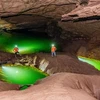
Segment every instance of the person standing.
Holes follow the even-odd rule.
[[[15,54],[15,57],[17,57],[17,55],[21,55],[19,53],[19,49],[17,45],[16,44],[13,50]]]
[[[54,44],[52,44],[51,51],[51,55],[52,57],[56,56],[56,51],[57,49]]]

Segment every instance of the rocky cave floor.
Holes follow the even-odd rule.
[[[40,80],[34,85],[33,85],[26,89],[21,91],[20,89],[19,91],[19,85],[10,84],[5,82],[0,81],[0,100],[14,100],[12,99],[19,100],[33,100],[35,97],[35,100],[56,100],[54,99],[60,100],[100,100],[100,95],[99,97],[100,91],[100,86],[99,81],[100,83],[100,76],[99,78],[100,72],[97,70],[92,66],[86,63],[81,62],[76,58],[74,58],[63,53],[57,53],[57,57],[51,57],[50,53],[42,53],[26,55],[22,55],[21,57],[15,58],[14,54],[7,53],[3,52],[1,52],[0,55],[0,59],[1,63],[6,64],[4,63],[20,65],[25,65],[32,66],[32,64],[38,68],[41,69],[41,67],[40,65],[45,63],[46,64],[45,69],[44,71],[51,75],[50,76],[41,80]],[[74,97],[74,99],[73,98],[73,94],[75,94]],[[80,88],[82,90],[79,92]],[[8,97],[9,95],[9,99]],[[84,98],[81,98],[82,97]]]
[[[1,52],[0,55],[0,61],[1,65],[4,64],[10,64],[21,65],[34,66],[39,69],[42,70],[51,75],[52,74],[54,74],[60,72],[65,72],[76,73],[80,74],[93,75],[99,75],[100,73],[100,72],[91,65],[88,64],[83,62],[79,61],[77,57],[69,56],[65,54],[67,53],[57,52],[57,56],[55,57],[51,57],[51,53],[41,53],[31,54],[27,54],[15,57],[15,55],[13,54],[8,53],[4,52]],[[41,65],[44,65],[44,69],[43,70]]]

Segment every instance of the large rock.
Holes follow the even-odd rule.
[[[32,99],[41,100],[52,100],[50,99],[55,100],[55,99],[60,100],[100,100],[100,77],[95,75],[95,76],[84,75],[78,74],[62,73],[58,74],[55,74],[44,79],[38,82],[37,84],[32,86],[25,90],[21,91],[9,91],[1,92],[0,95],[0,100],[34,100]]]
[[[4,82],[0,81],[0,92],[4,91],[15,90],[19,90],[19,85],[16,85]]]

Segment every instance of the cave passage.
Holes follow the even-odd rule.
[[[100,70],[100,61],[98,60],[93,59],[80,56],[78,56],[78,58],[79,60],[87,63],[93,66],[97,69]]]
[[[54,43],[57,47],[58,45],[58,44],[52,40],[49,36],[46,35],[46,33],[38,32],[40,33],[32,32],[34,33],[30,32],[26,31],[27,32],[19,33],[21,32],[17,33],[13,33],[9,36],[0,34],[0,48],[1,50],[6,52],[13,53],[13,49],[15,46],[16,45],[18,46],[19,50],[20,53],[23,54],[28,54],[40,52],[46,52],[46,53],[50,52],[51,44]]]

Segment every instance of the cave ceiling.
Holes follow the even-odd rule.
[[[0,29],[9,30],[7,31],[26,29],[30,31],[46,32],[51,36],[57,36],[63,39],[67,39],[69,37],[73,37],[74,38],[76,36],[80,38],[82,37],[90,40],[89,41],[88,43],[92,43],[93,48],[94,47],[99,45],[100,38],[99,40],[100,34],[99,36],[100,28],[100,0],[0,0]],[[95,42],[97,44],[94,46]],[[71,36],[70,35],[71,33]]]
[[[59,22],[59,26],[63,29],[70,31],[74,31],[80,34],[86,34],[91,36],[94,32],[99,31],[99,25],[100,5],[100,1],[98,0],[9,0],[0,0],[0,15],[1,19],[0,24],[3,24],[1,25],[0,26],[2,28],[15,29],[26,28],[35,29],[38,27],[43,27],[47,25],[51,20],[55,20]],[[2,23],[2,20],[7,21],[6,23]]]

